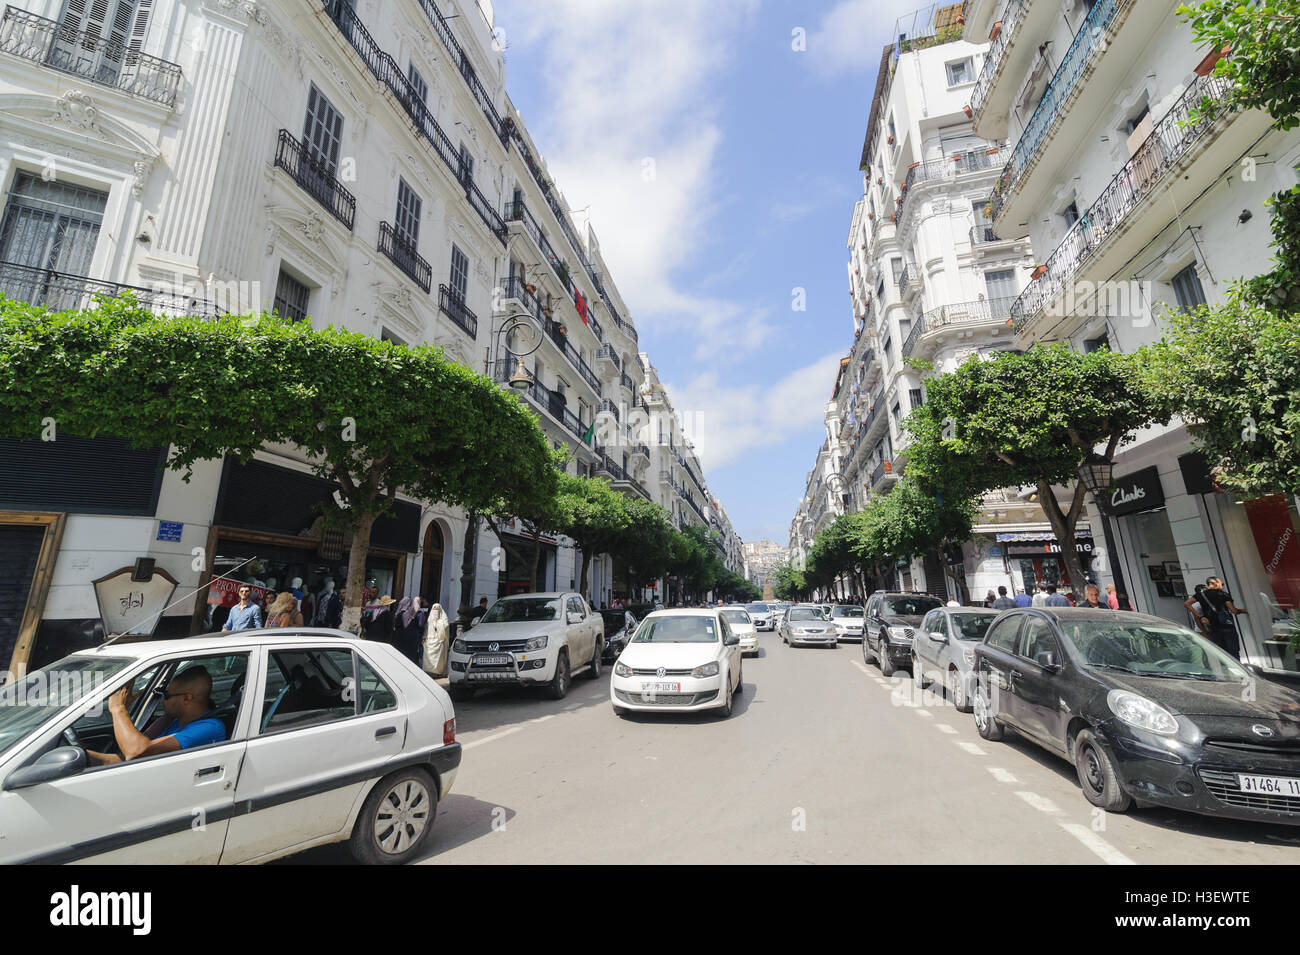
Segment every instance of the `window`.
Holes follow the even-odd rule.
[[[908,338],[913,324],[913,320],[909,318],[907,319],[900,319],[899,324],[899,329],[900,337],[905,343]]]
[[[1002,299],[1015,299],[1017,292],[1014,269],[1003,269],[984,273],[986,288],[990,300],[995,301]]]
[[[386,327],[383,327],[381,331],[381,341],[394,343],[395,344],[405,346],[409,344],[402,338],[394,333]]]
[[[1136,115],[1127,121],[1124,126],[1126,134],[1131,135],[1141,127],[1142,123],[1149,117],[1149,106],[1144,104]]]
[[[1079,221],[1080,215],[1076,201],[1072,201],[1063,211],[1062,214],[1065,220],[1067,227],[1073,226],[1075,222]]]
[[[919,388],[914,388],[909,390],[909,400],[911,409],[915,409],[921,407],[924,403],[923,389]]]
[[[278,276],[273,309],[282,316],[293,321],[305,321],[308,317],[309,287],[286,272],[282,268]]]
[[[1011,653],[1015,652],[1022,616],[1015,615],[999,621],[992,627],[986,636],[985,640],[987,644],[998,649]]]
[[[903,268],[903,260],[898,257],[892,257],[890,262],[893,280],[896,285],[899,283]]]
[[[883,275],[879,281],[877,287],[877,298],[883,301],[885,293],[885,281]]]
[[[1025,635],[1022,644],[1021,655],[1027,659],[1034,660],[1039,653],[1050,652],[1059,656],[1057,645],[1050,624],[1044,619],[1031,619],[1026,626]]]
[[[1194,262],[1172,277],[1171,282],[1179,307],[1185,310],[1189,310],[1207,302]]]
[[[403,179],[399,177],[399,183],[396,214],[394,226],[398,238],[412,249],[417,248],[422,201]]]
[[[345,719],[357,714],[357,704],[353,673],[353,654],[346,650],[296,649],[270,653],[261,717],[260,733],[302,728]]]
[[[473,157],[466,145],[462,143],[459,150],[459,159],[457,176],[463,185],[467,186],[473,181],[473,174],[474,162]]]
[[[970,57],[956,62],[946,64],[949,87],[971,82],[973,77],[972,62]]]
[[[395,708],[397,704],[396,698],[393,692],[363,659],[357,658],[358,679],[358,711],[363,714],[382,711]]]
[[[452,249],[450,283],[450,290],[455,298],[464,304],[467,294],[469,264],[467,257],[457,246],[453,245]]]
[[[893,117],[891,116],[888,120],[888,135],[890,143],[894,143],[896,139],[896,129]]]
[[[1083,349],[1085,353],[1089,353],[1103,349],[1110,350],[1108,336],[1108,332],[1104,332],[1100,335],[1083,341]]]
[[[88,76],[98,83],[115,84],[122,68],[125,50],[136,52],[140,50],[153,6],[152,0],[72,0],[65,0],[60,22],[66,29],[56,31],[49,61],[51,66]],[[78,30],[107,42],[99,44],[79,43],[75,34]],[[135,62],[132,56],[127,62]]]
[[[107,192],[71,185],[55,180],[46,182],[33,173],[18,171],[0,225],[0,261],[83,276],[88,274],[108,197]],[[51,290],[47,290],[43,280],[32,279],[30,289],[6,287],[4,293],[15,298],[21,297],[33,304],[45,304]],[[81,307],[79,303],[69,303],[69,307]]]
[[[308,105],[303,134],[303,147],[308,159],[318,166],[323,173],[333,176],[337,166],[341,144],[342,116],[313,84],[310,88]]]
[[[885,359],[886,365],[888,365],[892,360],[891,351],[892,339],[886,335],[882,343],[882,353]]]
[[[408,80],[417,100],[422,104],[427,105],[427,98],[428,88],[426,83],[416,68],[413,62],[408,65]]]

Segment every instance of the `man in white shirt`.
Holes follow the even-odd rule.
[[[1044,588],[1041,584],[1036,587],[1031,603],[1033,607],[1041,607],[1045,606],[1046,598],[1046,593]]]

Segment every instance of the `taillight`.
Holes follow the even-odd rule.
[[[444,746],[455,742],[456,724],[454,717],[444,723],[443,735]]]

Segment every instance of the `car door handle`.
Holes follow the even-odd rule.
[[[224,765],[218,765],[199,769],[195,773],[195,779],[222,773],[224,769]]]
[[[386,726],[375,731],[375,739],[381,739],[396,734],[397,730],[396,726]]]

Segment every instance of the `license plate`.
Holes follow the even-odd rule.
[[[1300,797],[1300,779],[1283,777],[1278,777],[1238,774],[1239,788],[1244,792],[1268,794]]]
[[[657,693],[676,693],[680,692],[680,683],[642,683],[641,690],[642,694]]]
[[[511,660],[510,655],[481,655],[475,657],[473,662],[475,666],[502,666],[510,664]]]

